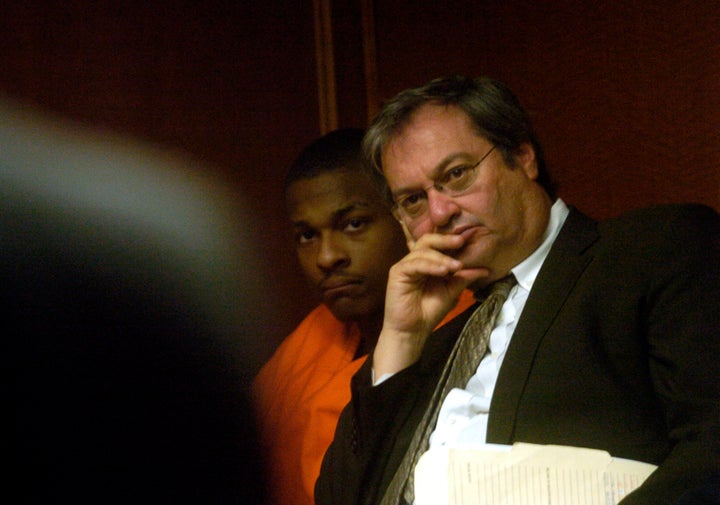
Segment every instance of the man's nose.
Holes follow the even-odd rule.
[[[440,191],[433,187],[427,190],[428,213],[435,230],[440,231],[452,223],[455,217],[459,214],[461,210],[454,198]]]
[[[317,264],[319,268],[326,271],[347,265],[349,262],[349,256],[343,245],[343,241],[338,238],[335,234],[329,234],[322,237],[317,256]]]

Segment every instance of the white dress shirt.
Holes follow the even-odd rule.
[[[430,448],[439,447],[457,447],[468,448],[481,445],[486,442],[487,426],[491,400],[502,363],[518,321],[538,273],[569,212],[568,208],[562,200],[558,199],[552,207],[549,222],[541,244],[530,256],[511,270],[518,282],[510,292],[507,300],[502,307],[490,336],[487,351],[476,371],[464,389],[454,388],[448,394],[441,407],[436,427],[430,438]]]

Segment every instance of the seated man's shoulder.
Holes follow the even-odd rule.
[[[336,318],[333,315],[326,306],[321,304],[316,307],[306,315],[296,328],[286,337],[282,341],[275,352],[273,357],[289,354],[295,354],[299,352],[309,352],[312,348],[316,351],[322,351],[328,343],[327,340],[334,340],[345,335],[345,325]]]
[[[262,368],[255,382],[271,382],[276,384],[281,377],[285,380],[295,380],[299,374],[310,373],[315,368],[307,365],[320,363],[325,359],[337,360],[339,355],[344,355],[356,346],[351,337],[345,324],[336,319],[325,305],[321,304],[311,311],[293,331],[279,345],[271,357]]]
[[[626,212],[614,219],[609,220],[609,222],[624,223],[631,223],[636,222],[650,224],[656,223],[660,225],[681,221],[707,223],[719,222],[720,219],[717,210],[707,205],[694,203],[677,203],[673,204],[662,204],[633,209]]]
[[[720,229],[720,216],[716,210],[709,206],[698,204],[663,204],[631,210],[601,223],[600,228],[607,235],[616,234],[622,236],[632,235],[644,238],[656,237],[658,239],[668,237],[676,241],[712,239],[717,236]]]

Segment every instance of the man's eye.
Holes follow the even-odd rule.
[[[308,230],[297,233],[295,238],[297,243],[300,244],[304,244],[309,242],[316,236],[315,232]]]
[[[427,206],[427,196],[425,192],[414,193],[407,196],[398,201],[398,208],[408,216],[415,217],[424,213]]]
[[[343,228],[345,231],[354,232],[358,231],[364,228],[368,221],[364,218],[354,218],[348,220],[345,224]]]
[[[443,178],[442,183],[451,183],[454,181],[461,180],[466,177],[469,171],[470,167],[462,165],[464,166],[454,167],[446,172]]]
[[[416,207],[421,204],[424,197],[422,193],[414,193],[416,194],[411,194],[407,196],[400,201],[400,206],[407,210]]]

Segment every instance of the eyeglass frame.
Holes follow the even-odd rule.
[[[428,208],[421,213],[415,216],[406,215],[407,219],[403,216],[403,210],[401,210],[401,204],[409,198],[424,194],[427,201],[427,193],[429,189],[433,188],[440,193],[452,197],[461,196],[470,189],[477,179],[477,169],[484,160],[498,147],[494,145],[474,164],[466,167],[460,166],[455,166],[446,170],[431,184],[409,194],[401,196],[399,199],[395,200],[391,209],[393,216],[399,221],[413,222],[426,215]],[[459,168],[463,168],[471,176],[463,187],[458,190],[451,190],[447,187],[447,183],[441,184],[437,181],[446,178],[446,176]]]

